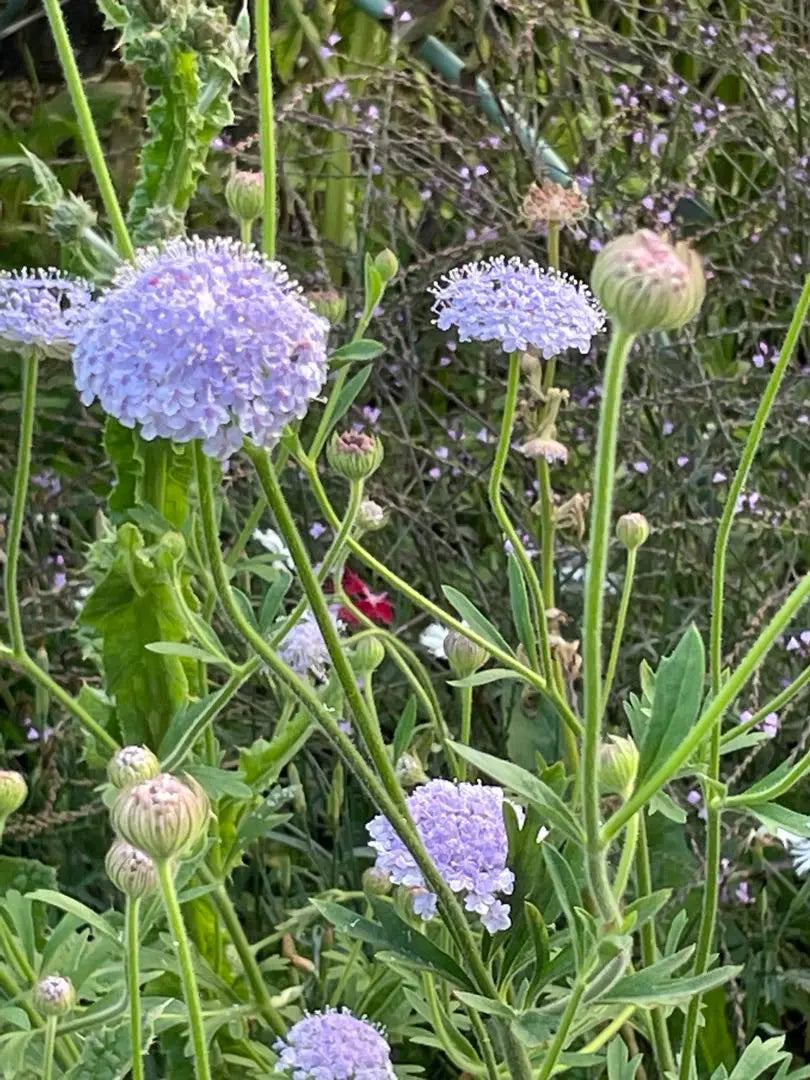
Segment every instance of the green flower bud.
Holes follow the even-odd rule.
[[[398,760],[396,764],[395,771],[400,783],[405,787],[412,787],[427,782],[428,778],[419,759],[416,755],[409,753],[403,753]]]
[[[623,515],[618,519],[616,527],[616,534],[621,543],[629,550],[634,550],[646,542],[650,532],[649,523],[642,513],[628,513]]]
[[[28,793],[27,782],[21,773],[11,770],[0,770],[0,820],[4,820],[24,803]]]
[[[260,216],[263,210],[264,190],[264,181],[262,172],[245,171],[237,170],[232,173],[225,187],[225,197],[229,208],[238,220],[250,223]]]
[[[474,673],[486,663],[490,657],[487,651],[460,632],[451,630],[445,636],[443,646],[444,652],[457,678],[464,678]]]
[[[637,774],[639,760],[639,752],[632,738],[616,735],[609,735],[610,742],[602,743],[599,750],[599,784],[602,794],[616,794],[626,799],[632,792]]]
[[[335,432],[327,447],[327,458],[330,465],[334,470],[349,480],[357,480],[370,477],[381,464],[384,454],[384,449],[381,440],[372,434],[352,431],[340,433]]]
[[[108,779],[113,786],[119,789],[123,789],[140,781],[152,779],[160,773],[160,764],[154,753],[147,746],[126,746],[116,752],[109,762],[107,768]]]
[[[335,290],[321,290],[311,292],[307,294],[308,301],[316,312],[328,320],[331,325],[336,326],[342,322],[346,312],[346,298]]]
[[[705,293],[705,280],[700,256],[684,242],[672,245],[668,237],[659,235],[649,230],[642,230],[635,233],[621,236],[607,244],[597,255],[592,272],[591,287],[604,309],[626,334],[636,334],[648,331],[677,329],[689,322],[700,309]]]
[[[385,283],[389,282],[396,274],[399,268],[399,263],[397,257],[390,249],[387,248],[380,251],[374,260],[374,266]]]
[[[387,872],[375,866],[366,869],[362,876],[362,886],[365,891],[376,896],[383,896],[389,894],[392,888],[392,884],[390,876]]]
[[[382,528],[387,524],[389,516],[387,512],[377,503],[370,499],[361,501],[356,520],[356,525],[358,529],[364,532],[376,531]]]
[[[138,899],[154,891],[157,885],[155,866],[151,858],[143,852],[123,839],[116,839],[108,851],[105,861],[105,867],[108,877],[119,890],[132,899]]]
[[[115,832],[156,861],[176,857],[183,858],[204,833],[210,810],[208,798],[202,788],[188,776],[184,782],[169,774],[162,773],[152,779],[144,780],[121,791],[111,809],[111,821]]]
[[[74,987],[68,978],[58,975],[50,975],[39,980],[33,988],[32,1001],[35,1008],[41,1015],[47,1017],[65,1015],[73,1006],[76,998]]]
[[[386,651],[382,642],[376,637],[367,636],[360,638],[352,651],[356,669],[361,674],[367,674],[372,672],[380,666],[385,658]]]

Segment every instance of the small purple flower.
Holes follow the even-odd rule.
[[[309,528],[309,535],[316,540],[320,538],[327,530],[325,525],[319,521],[314,521]]]
[[[323,102],[328,105],[337,100],[346,100],[351,98],[350,92],[345,82],[341,80],[336,80],[333,84],[326,89],[323,94]]]
[[[67,358],[76,342],[79,331],[92,305],[90,286],[88,282],[63,276],[60,271],[53,269],[23,270],[14,272],[0,271],[0,348],[15,350],[27,347],[36,349],[48,355]]]
[[[300,675],[312,674],[319,680],[326,679],[326,669],[332,660],[320,628],[311,610],[307,610],[287,634],[278,647],[279,656],[287,665]],[[341,626],[334,614],[330,613],[337,629]]]
[[[276,1068],[294,1080],[396,1080],[390,1056],[390,1048],[382,1030],[368,1020],[357,1018],[348,1009],[334,1010],[328,1008],[322,1012],[307,1015],[293,1025],[284,1037],[277,1040],[273,1048],[279,1056]]]
[[[536,262],[499,256],[485,261],[470,263],[452,270],[428,290],[435,296],[433,308],[439,328],[446,331],[455,326],[461,341],[498,341],[505,352],[522,351],[533,345],[547,360],[573,347],[584,354],[588,352],[592,338],[604,328],[604,315],[585,285],[561,273],[541,268]]]
[[[478,913],[484,926],[491,932],[507,929],[511,925],[508,907],[498,898],[498,894],[510,895],[514,885],[514,874],[506,866],[508,846],[503,817],[504,791],[499,787],[437,779],[420,786],[407,799],[408,808],[424,845],[442,877],[454,892],[463,893],[466,910]],[[422,874],[410,853],[385,817],[379,814],[366,825],[371,838],[370,846],[377,851],[376,866],[389,873],[393,882],[417,889],[417,912],[425,920],[436,912],[436,896],[426,888]]]
[[[182,442],[203,438],[205,452],[226,460],[241,444],[245,435],[264,448],[274,447],[288,422],[302,417],[327,378],[327,322],[309,309],[284,267],[231,240],[171,239],[162,250],[152,247],[139,253],[134,265],[122,268],[83,324],[73,359],[76,384],[85,405],[98,398],[104,410],[130,428],[140,423],[143,439],[150,440],[158,436]]]

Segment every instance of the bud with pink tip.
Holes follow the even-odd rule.
[[[342,433],[335,433],[327,446],[327,458],[332,468],[349,480],[359,480],[371,476],[382,462],[384,451],[382,441],[373,434],[349,430]]]
[[[226,184],[225,195],[229,208],[237,219],[250,224],[261,215],[263,207],[264,191],[264,180],[261,172],[235,170]]]
[[[151,779],[144,780],[120,792],[111,809],[111,821],[116,833],[156,861],[184,856],[199,839],[204,831],[210,810],[208,797],[198,783],[188,776],[184,782],[166,772]]]
[[[75,990],[70,980],[66,977],[59,975],[49,975],[39,980],[33,988],[32,999],[35,1008],[43,1016],[48,1017],[61,1016],[69,1012],[75,1002]]]
[[[157,885],[156,871],[152,858],[123,839],[117,838],[110,847],[105,860],[105,868],[108,876],[115,886],[129,898],[138,899],[154,891]]]
[[[160,773],[160,764],[156,756],[148,747],[132,745],[123,747],[115,753],[108,763],[107,769],[108,779],[113,786],[119,789],[123,789],[143,780],[151,779]]]
[[[649,230],[641,230],[632,234],[623,235],[608,243],[598,254],[594,264],[591,280],[592,290],[606,311],[625,333],[633,335],[648,331],[677,329],[689,322],[698,312],[705,296],[705,279],[700,256],[683,241],[673,245],[667,236],[657,234]]]

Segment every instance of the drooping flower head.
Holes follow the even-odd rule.
[[[296,283],[290,280],[284,267],[227,238],[205,239],[172,239],[162,249],[148,248],[139,253],[134,264],[120,269],[110,289],[96,303],[73,356],[76,383],[85,405],[98,398],[103,408],[127,427],[139,423],[144,440],[160,436],[180,442],[203,438],[205,453],[225,459],[237,449],[246,435],[263,448],[273,447],[290,421],[303,417],[327,376],[326,338],[329,324],[306,305]]]
[[[0,348],[15,350],[26,347],[34,347],[49,355],[68,358],[93,303],[88,282],[67,277],[55,269],[23,270],[15,272],[0,271]]]
[[[321,680],[326,678],[326,671],[331,661],[329,651],[320,628],[311,610],[307,610],[290,630],[279,645],[279,653],[282,659],[296,672],[303,675],[310,674]],[[340,624],[336,617],[332,615],[333,622],[336,628],[340,630]]]
[[[278,1039],[273,1048],[280,1055],[276,1068],[296,1080],[396,1080],[390,1057],[390,1049],[382,1031],[368,1020],[356,1018],[348,1009],[336,1010],[327,1009],[304,1017],[291,1027],[284,1038]]]
[[[555,270],[541,268],[536,262],[499,256],[485,261],[472,262],[452,270],[428,290],[436,297],[433,307],[438,327],[445,331],[455,326],[461,341],[498,341],[505,352],[521,351],[533,346],[546,360],[575,347],[583,354],[588,352],[593,337],[604,328],[604,315],[585,285]]]
[[[408,808],[424,845],[446,883],[455,892],[464,894],[464,903],[467,910],[478,913],[484,926],[492,932],[508,928],[510,924],[509,908],[497,898],[499,894],[511,895],[515,876],[506,866],[508,843],[503,817],[504,792],[500,787],[436,779],[417,788],[407,799]],[[389,873],[393,882],[415,889],[414,910],[425,920],[435,914],[437,901],[435,894],[426,889],[421,871],[388,820],[381,814],[366,825],[371,838],[370,846],[377,851],[375,866]]]

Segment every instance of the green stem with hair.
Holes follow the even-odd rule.
[[[57,1018],[54,1014],[46,1018],[45,1025],[42,1080],[52,1080],[53,1074],[54,1050],[55,1050]]]
[[[601,708],[603,715],[606,711],[617,668],[626,620],[633,587],[637,556],[637,548],[628,548],[627,555],[626,569],[609,658],[608,665],[603,687]]]
[[[747,720],[724,732],[720,740],[721,747],[730,742],[737,737],[746,733],[760,723],[772,712],[776,712],[799,693],[810,680],[810,665],[781,692],[759,709]]]
[[[45,9],[69,93],[75,112],[82,141],[104,205],[119,253],[130,261],[134,256],[134,250],[108,168],[70,42],[59,0],[42,0]]]
[[[276,252],[277,208],[277,184],[276,141],[272,71],[271,36],[271,9],[270,0],[254,0],[254,12],[259,109],[260,156],[263,179],[262,252],[273,259]]]
[[[629,878],[635,855],[639,831],[640,815],[636,815],[629,822],[626,828],[620,860],[613,883],[613,890],[617,903],[620,903],[628,884]]]
[[[458,691],[460,710],[460,723],[459,742],[465,746],[470,746],[472,714],[473,692],[473,687],[459,687]],[[463,759],[459,759],[456,765],[456,776],[461,781],[465,781],[467,777],[467,762]]]
[[[661,1075],[674,1074],[676,1066],[665,1015],[661,1006],[655,1006],[651,1009],[652,1033],[653,1046],[657,1064]],[[638,841],[636,847],[636,884],[639,898],[650,896],[653,890],[645,817],[643,811],[637,815],[638,825]],[[645,968],[651,967],[659,958],[655,932],[655,919],[650,919],[645,921],[640,930],[642,960]]]
[[[142,1025],[140,991],[140,928],[139,923],[140,899],[136,897],[127,897],[125,914],[126,930],[126,974],[128,991],[129,1021],[132,1063],[132,1080],[144,1080],[144,1072],[142,1038]]]
[[[586,982],[582,979],[577,979],[573,987],[559,1026],[540,1069],[536,1074],[535,1080],[547,1080],[552,1074],[566,1045],[571,1027],[576,1016],[580,1001],[586,988]]]
[[[196,1080],[211,1080],[211,1074],[207,1042],[197,981],[189,942],[176,892],[171,862],[166,859],[155,860],[155,866],[170,929],[179,965],[194,1055]]]
[[[613,922],[618,918],[618,907],[608,879],[605,855],[600,839],[601,822],[598,765],[598,757],[602,728],[602,639],[605,581],[607,570],[615,472],[616,449],[625,367],[635,336],[614,328],[605,367],[592,489],[593,493],[583,623],[583,680],[584,732],[580,780],[585,831],[588,879],[593,896],[602,917]]]
[[[25,654],[25,646],[17,587],[17,577],[30,471],[37,388],[39,353],[36,349],[30,349],[23,354],[22,393],[18,449],[4,570],[5,605],[11,648],[16,658]]]

